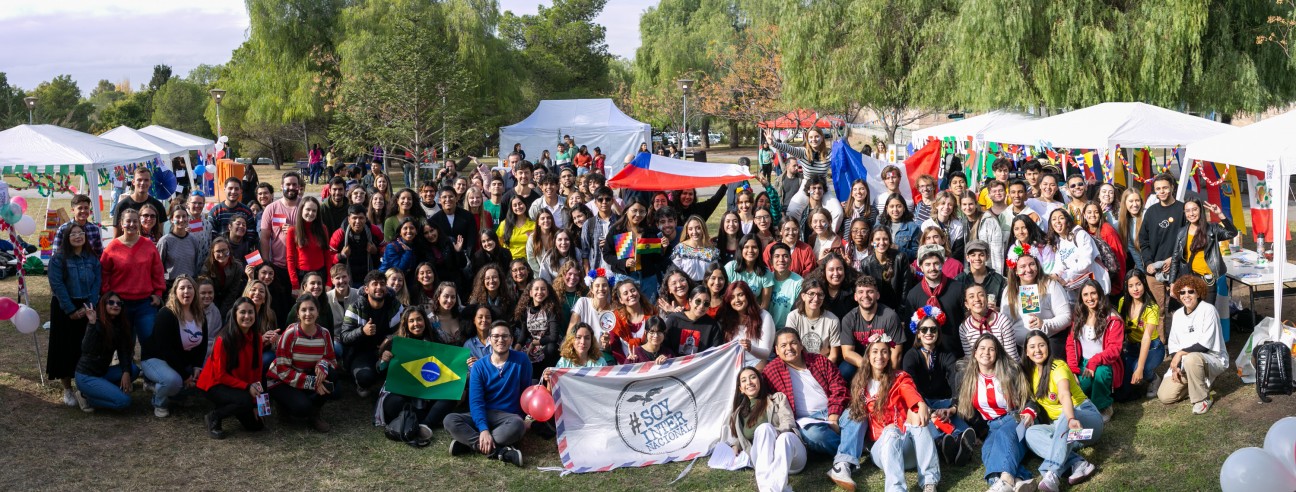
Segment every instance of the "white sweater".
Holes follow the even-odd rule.
[[[1209,351],[1202,354],[1207,363],[1207,370],[1210,378],[1214,378],[1228,368],[1228,354],[1222,337],[1222,333],[1218,312],[1214,306],[1205,302],[1200,302],[1195,310],[1190,314],[1185,313],[1185,308],[1180,308],[1173,313],[1167,346],[1168,356],[1199,343]]]

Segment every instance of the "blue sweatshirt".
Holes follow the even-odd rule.
[[[532,384],[532,365],[529,358],[520,351],[510,350],[508,358],[502,369],[496,367],[489,357],[476,361],[470,369],[468,398],[471,415],[478,431],[489,429],[486,411],[493,410],[506,412],[522,415],[520,400],[523,390]]]

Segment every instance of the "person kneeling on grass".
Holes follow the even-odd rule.
[[[313,429],[319,432],[328,432],[331,426],[321,418],[320,410],[334,387],[332,379],[336,361],[331,334],[319,324],[320,303],[317,297],[309,293],[304,293],[298,297],[296,304],[298,322],[289,326],[280,337],[275,350],[276,356],[267,372],[268,392],[277,403],[283,416],[306,420]]]
[[[929,428],[930,411],[909,374],[892,368],[891,357],[892,340],[883,333],[870,336],[864,347],[867,364],[858,371],[852,382],[852,398],[849,407],[842,416],[842,421],[861,421],[858,426],[843,425],[844,429],[859,429],[863,431],[851,436],[843,429],[842,443],[829,477],[841,487],[854,491],[854,483],[850,476],[850,467],[855,465],[865,443],[865,435],[872,444],[870,452],[874,464],[884,471],[886,491],[907,491],[905,472],[908,463],[915,463],[918,473],[918,485],[926,492],[935,492],[940,476],[936,447]]]
[[[256,307],[250,299],[243,297],[235,301],[226,326],[217,338],[211,354],[207,359],[197,381],[197,387],[205,392],[216,408],[204,417],[209,436],[214,439],[224,439],[226,434],[222,427],[222,420],[231,416],[237,418],[246,430],[257,431],[264,429],[264,424],[256,409],[256,399],[262,392],[261,336],[257,328]]]
[[[1023,372],[1031,381],[1031,399],[1043,409],[1052,422],[1048,424],[1038,423],[1031,425],[1031,417],[1025,420],[1028,427],[1025,436],[1027,444],[1034,453],[1045,458],[1039,469],[1042,477],[1037,489],[1052,492],[1060,490],[1060,476],[1070,470],[1069,483],[1075,485],[1089,478],[1097,469],[1074,451],[1099,439],[1105,419],[1091,399],[1086,397],[1080,382],[1063,361],[1056,359],[1050,351],[1048,336],[1043,331],[1033,330],[1027,336],[1025,354],[1022,364]],[[1090,428],[1093,434],[1089,439],[1071,441],[1068,437],[1069,431],[1077,431]]]
[[[962,466],[970,462],[975,446],[975,433],[956,412],[957,401],[955,397],[958,386],[958,362],[955,356],[939,346],[940,320],[944,319],[938,308],[926,307],[915,314],[910,325],[917,338],[914,346],[905,353],[901,369],[910,376],[918,392],[932,412],[932,422],[929,426],[929,430],[935,441],[941,458],[947,464]],[[949,434],[941,430],[937,425],[938,420],[951,425]],[[920,319],[917,313],[924,313]],[[972,289],[981,289],[978,285]]]
[[[101,296],[98,309],[86,311],[87,326],[81,345],[81,355],[75,370],[76,387],[75,398],[82,411],[92,413],[95,408],[124,409],[130,405],[130,394],[133,379],[138,376],[138,369],[131,364],[135,343],[129,319],[125,314],[124,302],[116,293],[111,291]],[[115,355],[120,364],[110,367]]]
[[[408,408],[415,413],[418,423],[418,439],[426,441],[432,439],[432,427],[441,424],[459,403],[459,400],[427,400],[389,392],[384,384],[379,393],[375,424],[384,427],[399,417],[400,412]],[[393,337],[401,337],[439,343],[441,342],[431,326],[428,317],[420,308],[409,308],[402,314],[400,324],[395,334],[380,346],[383,351],[377,366],[380,373],[385,374],[390,368],[391,359],[395,356],[392,352]]]
[[[364,279],[364,294],[348,307],[338,336],[344,348],[345,364],[351,371],[356,383],[358,395],[362,398],[369,397],[371,390],[381,383],[381,376],[376,367],[380,357],[379,345],[395,332],[403,307],[386,285],[386,278],[382,272],[374,270],[367,273]]]
[[[523,419],[520,401],[523,390],[532,383],[531,360],[523,352],[511,350],[513,335],[507,322],[496,321],[489,331],[490,355],[489,360],[481,360],[471,366],[468,383],[468,399],[469,413],[456,413],[448,415],[442,423],[453,439],[449,449],[451,456],[460,456],[476,451],[491,458],[507,462],[519,467],[523,466],[522,452],[512,446],[522,439],[527,427]]]
[[[783,393],[772,392],[757,369],[749,366],[740,370],[732,413],[726,420],[722,433],[724,444],[733,448],[736,455],[746,452],[755,471],[757,487],[760,492],[782,492],[788,489],[788,475],[798,473],[804,469],[807,459],[806,449],[796,432],[797,426],[791,406]]]
[[[1228,368],[1228,355],[1222,337],[1218,312],[1212,304],[1202,302],[1208,287],[1202,278],[1190,274],[1182,276],[1174,282],[1172,292],[1178,295],[1183,307],[1173,313],[1167,348],[1172,355],[1170,368],[1158,391],[1158,399],[1164,404],[1171,404],[1187,398],[1193,403],[1193,414],[1204,414],[1213,404],[1210,394],[1211,382]]]
[[[1121,358],[1121,350],[1124,337],[1124,323],[1116,311],[1111,308],[1108,299],[1097,282],[1091,279],[1085,281],[1080,288],[1080,301],[1075,307],[1071,332],[1067,339],[1065,355],[1070,371],[1079,377],[1079,386],[1100,411],[1104,422],[1110,420],[1113,412],[1113,390],[1124,382],[1124,367]]]

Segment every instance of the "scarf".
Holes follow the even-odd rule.
[[[941,281],[934,290],[929,285],[925,278],[919,281],[924,293],[928,295],[928,299],[926,305],[944,309],[941,304],[938,298],[942,294],[944,289],[947,287],[949,281],[948,277],[942,277]]]
[[[979,334],[983,334],[990,333],[990,329],[996,313],[992,310],[988,310],[986,316],[981,320],[979,322],[974,314],[969,314],[968,320]]]

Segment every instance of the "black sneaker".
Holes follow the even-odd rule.
[[[952,463],[956,466],[963,466],[971,462],[974,453],[976,437],[974,432],[970,427],[961,433],[957,439],[957,452]]]
[[[209,435],[213,439],[221,440],[225,438],[226,434],[223,430],[220,420],[216,419],[213,413],[206,414],[204,419]]]
[[[523,457],[521,451],[515,448],[509,447],[502,447],[497,454],[498,459],[507,463],[509,463],[521,468],[523,467]]]
[[[452,439],[449,448],[449,454],[452,456],[461,456],[471,454],[476,450],[467,444]]]
[[[936,442],[939,456],[942,462],[948,464],[953,464],[957,456],[959,449],[959,443],[952,435],[942,435]]]

